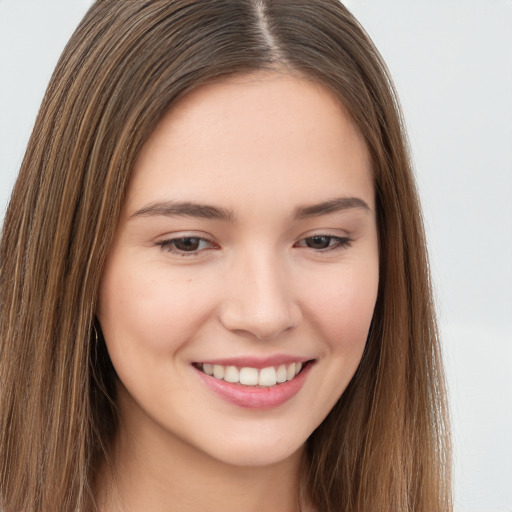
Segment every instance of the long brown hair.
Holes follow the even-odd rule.
[[[279,68],[317,80],[337,93],[364,137],[372,159],[379,231],[380,269],[379,293],[367,345],[359,370],[335,407],[307,441],[303,491],[319,512],[445,512],[451,510],[449,441],[443,376],[422,222],[398,101],[384,63],[365,31],[338,0],[98,0],[85,16],[64,51],[48,87],[5,218],[0,251],[0,506],[4,512],[85,511],[92,507],[94,474],[107,453],[116,428],[115,375],[94,319],[100,280],[135,157],[161,118],[186,93],[204,83],[230,75]]]

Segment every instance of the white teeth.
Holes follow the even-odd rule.
[[[239,382],[240,378],[239,374],[239,370],[234,366],[227,366],[225,370],[224,376],[224,380],[227,382],[234,383]]]
[[[213,365],[211,364],[203,364],[203,369],[204,373],[208,374],[209,375],[213,375]]]
[[[240,370],[240,384],[249,386],[253,386],[258,384],[258,370],[255,368],[245,367]]]
[[[202,368],[203,372],[220,380],[224,380],[230,383],[239,383],[246,386],[254,386],[271,387],[276,385],[293,379],[302,369],[302,363],[299,362],[286,365],[280,365],[277,367],[268,367],[260,369],[249,367],[244,367],[239,369],[235,366],[231,366],[215,365],[207,363],[202,364]]]
[[[224,378],[224,372],[225,374],[224,367],[225,366],[218,365],[213,365],[213,376],[219,380]]]
[[[294,378],[296,374],[295,371],[295,363],[291,363],[287,368],[287,380],[290,380]]]
[[[277,376],[276,371],[274,367],[267,367],[269,368],[264,368],[260,370],[258,380],[258,385],[268,387],[276,385],[277,380]]]
[[[277,382],[281,383],[286,382],[287,378],[287,370],[286,365],[280,365],[277,370],[277,379],[276,377]]]

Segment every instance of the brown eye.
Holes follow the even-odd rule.
[[[215,248],[215,244],[206,239],[199,237],[185,236],[161,241],[157,244],[162,250],[179,255],[190,255],[192,256],[200,253],[204,250]]]
[[[305,245],[310,248],[319,250],[326,249],[331,245],[331,242],[334,237],[326,236],[314,236],[305,239]]]
[[[348,238],[344,237],[340,237],[328,235],[317,235],[309,237],[303,239],[296,244],[296,247],[304,247],[320,252],[325,252],[338,249],[342,249],[350,247],[352,240]]]
[[[196,251],[199,249],[202,239],[197,237],[186,237],[182,238],[176,239],[172,241],[174,246],[177,250],[187,252]]]

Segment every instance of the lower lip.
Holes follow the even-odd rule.
[[[304,366],[302,370],[296,377],[289,381],[270,387],[259,387],[245,386],[238,383],[230,383],[208,375],[196,368],[194,368],[204,383],[213,391],[229,402],[239,407],[255,409],[268,409],[277,407],[287,402],[298,393],[304,384],[312,364],[310,361]]]

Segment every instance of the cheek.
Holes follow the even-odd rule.
[[[123,272],[123,265],[116,265],[112,272],[107,271],[104,276],[100,292],[99,316],[105,338],[110,352],[118,351],[121,347],[125,358],[131,352],[147,352],[147,356],[156,357],[176,350],[181,347],[198,327],[205,321],[212,306],[212,299],[205,291],[204,283],[199,290],[199,283],[186,277],[170,276],[168,271],[164,268],[157,272],[131,268],[131,272]]]
[[[378,285],[378,271],[376,265],[356,271],[347,272],[342,275],[324,282],[321,286],[315,287],[308,305],[310,316],[315,323],[315,327],[322,335],[330,352],[340,352],[344,358],[360,357],[365,345],[376,301]]]

